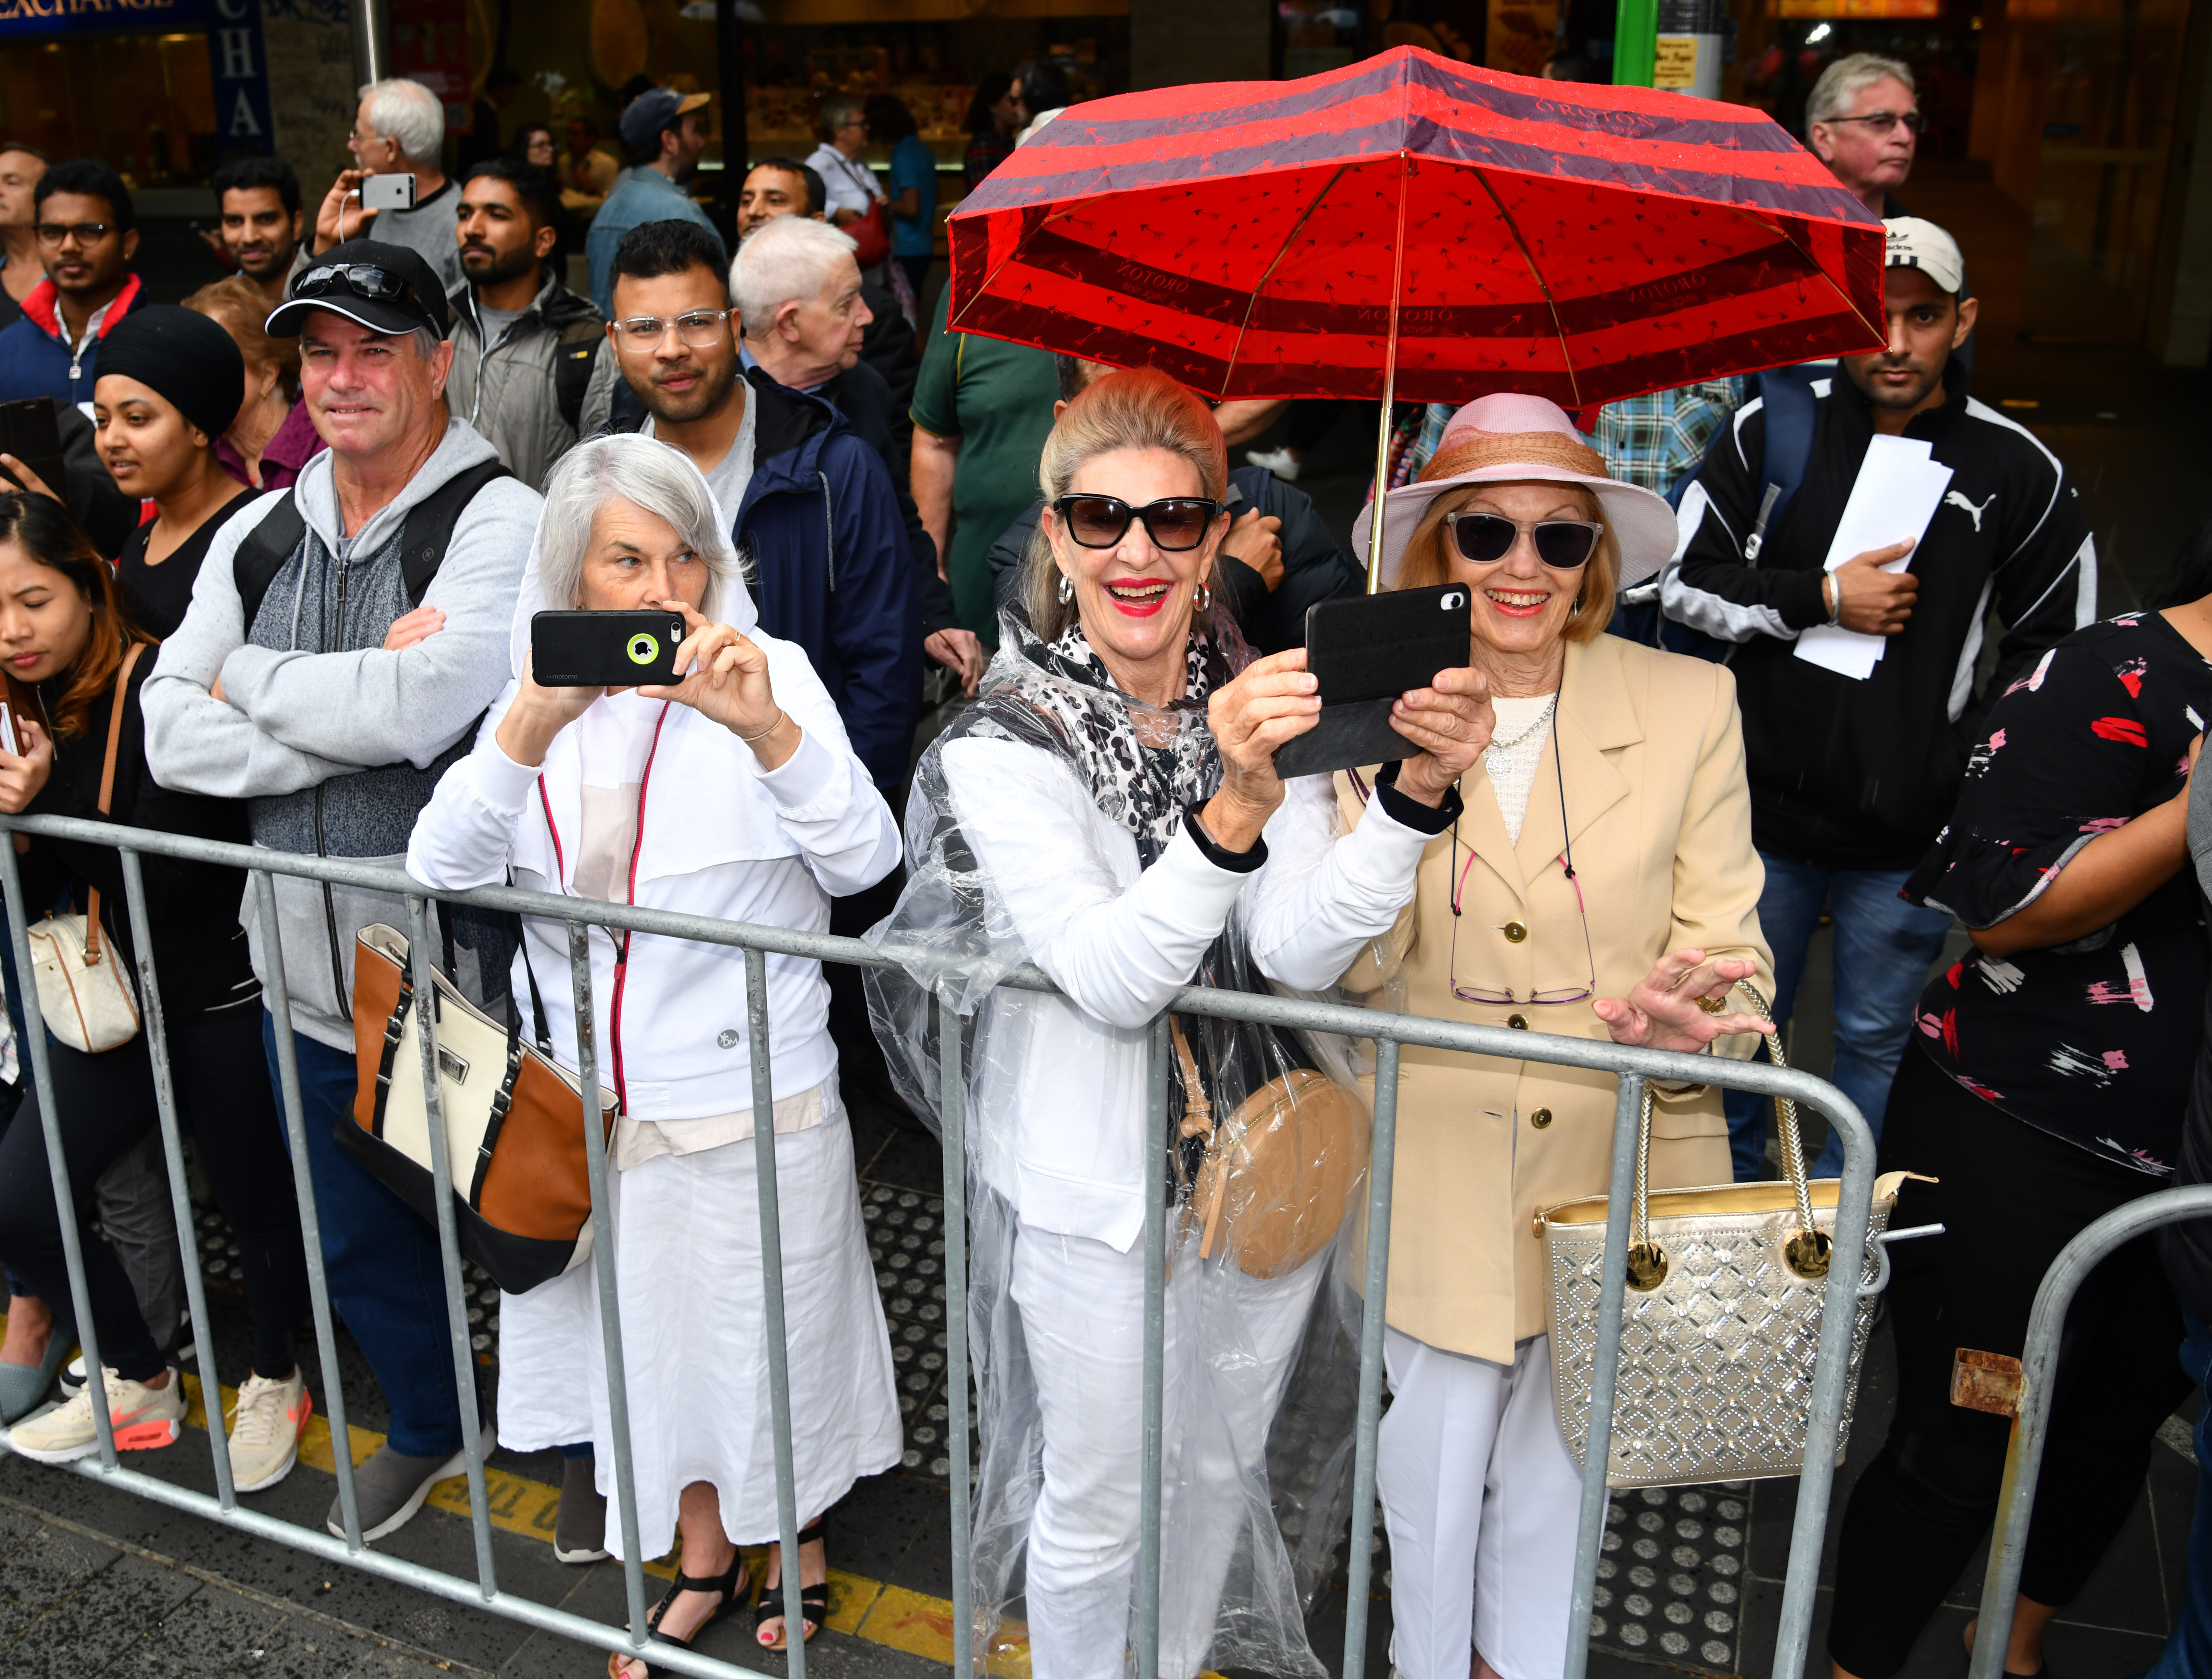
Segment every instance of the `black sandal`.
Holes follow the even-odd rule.
[[[787,1648],[787,1615],[781,1582],[775,1585],[764,1585],[754,1609],[756,1639],[763,1649],[778,1652]],[[812,1585],[802,1585],[799,1594],[801,1618],[805,1625],[804,1641],[810,1642],[827,1619],[830,1591],[826,1582]],[[823,1523],[818,1520],[800,1530],[797,1536],[798,1548],[825,1539]],[[773,1645],[761,1641],[759,1633],[768,1621],[783,1618],[787,1622],[786,1631]]]
[[[696,1636],[721,1618],[742,1599],[750,1579],[746,1576],[741,1555],[735,1555],[728,1569],[720,1575],[702,1579],[688,1576],[678,1570],[670,1588],[647,1614],[647,1630],[652,1638],[688,1647]],[[686,1591],[718,1594],[720,1601],[688,1639],[659,1633],[662,1619],[678,1597]],[[646,1659],[639,1652],[613,1652],[608,1656],[607,1679],[622,1679],[622,1669],[629,1661]],[[652,1670],[648,1663],[646,1671],[648,1679]]]

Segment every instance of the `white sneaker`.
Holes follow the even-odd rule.
[[[1297,483],[1301,465],[1288,447],[1271,451],[1249,451],[1245,456],[1249,464],[1264,468],[1277,478],[1289,483]]]
[[[288,1475],[296,1462],[298,1443],[313,1408],[301,1371],[296,1369],[288,1379],[277,1382],[252,1374],[238,1393],[237,1402],[229,1419],[228,1439],[234,1486],[240,1493],[256,1492],[277,1484]]]
[[[168,1445],[179,1439],[186,1406],[179,1373],[172,1367],[167,1386],[158,1390],[121,1378],[112,1366],[103,1369],[103,1381],[116,1447],[120,1451],[148,1450]],[[90,1385],[60,1405],[17,1424],[9,1433],[9,1443],[16,1454],[44,1463],[64,1464],[94,1454],[99,1448]]]

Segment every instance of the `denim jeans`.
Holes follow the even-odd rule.
[[[434,1230],[343,1150],[331,1135],[334,1125],[350,1123],[358,1071],[355,1055],[295,1032],[307,1152],[319,1219],[321,1245],[331,1305],[365,1354],[389,1406],[388,1442],[392,1450],[405,1456],[446,1457],[461,1449],[462,1435],[438,1242]],[[264,1013],[263,1034],[270,1077],[281,1101],[273,1019]]]
[[[1834,922],[1835,1057],[1831,1080],[1858,1108],[1878,1140],[1888,1092],[1907,1038],[1916,1004],[1952,922],[1950,916],[1909,903],[1897,895],[1909,872],[1829,870],[1790,862],[1761,852],[1765,877],[1759,904],[1760,926],[1771,951],[1778,994],[1771,1003],[1778,1025],[1791,1019],[1809,944],[1825,903]],[[1741,1183],[1767,1177],[1765,1146],[1771,1098],[1732,1091],[1725,1098],[1735,1178]],[[1816,1176],[1839,1175],[1843,1156],[1839,1135],[1832,1131],[1812,1172]]]
[[[2194,1434],[2194,1447],[2200,1470],[2198,1494],[2187,1548],[2188,1595],[2160,1654],[2144,1679],[2212,1679],[2212,1330],[2185,1304],[2182,1313],[2188,1335],[2179,1352],[2183,1371],[2205,1391],[2205,1401]]]

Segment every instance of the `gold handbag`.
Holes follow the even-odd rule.
[[[1808,1181],[1794,1101],[1774,1098],[1788,1181],[1651,1192],[1648,1183],[1653,1095],[1646,1084],[1638,1128],[1634,1198],[1607,1483],[1620,1488],[1787,1476],[1802,1473],[1839,1180]],[[1586,1453],[1608,1201],[1602,1195],[1555,1206],[1537,1214],[1537,1232],[1545,1244],[1554,1395],[1562,1435],[1578,1465]],[[1842,1463],[1875,1299],[1858,1299],[1836,1460]],[[1875,1274],[1875,1237],[1887,1227],[1904,1173],[1877,1179],[1861,1278]],[[1771,1020],[1765,999],[1747,982],[1737,982],[1756,1014]],[[1778,1040],[1768,1040],[1774,1064],[1787,1065]]]

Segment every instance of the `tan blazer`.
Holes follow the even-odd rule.
[[[1540,1007],[1464,1002],[1454,996],[1450,876],[1466,867],[1455,969],[1462,989],[1575,990],[1595,978],[1596,995],[1624,997],[1663,953],[1686,947],[1757,958],[1760,990],[1772,997],[1771,960],[1756,916],[1764,871],[1754,849],[1734,679],[1726,667],[1605,636],[1567,648],[1559,710],[1531,788],[1518,845],[1509,843],[1494,793],[1480,761],[1460,784],[1465,809],[1457,828],[1429,843],[1418,870],[1416,897],[1390,934],[1367,946],[1344,982],[1378,1008],[1606,1041],[1607,1034],[1587,1001]],[[1546,1330],[1546,1288],[1533,1216],[1540,1208],[1607,1190],[1617,1085],[1608,1074],[1406,1047],[1401,1060],[1387,1322],[1431,1346],[1505,1363],[1517,1341]],[[1650,1179],[1656,1188],[1726,1183],[1731,1171],[1719,1090],[1657,1100]],[[1560,776],[1587,923],[1563,868]],[[1362,803],[1340,775],[1340,809],[1355,824]],[[1719,1043],[1718,1052],[1748,1056],[1756,1041],[1747,1037]],[[1355,1273],[1364,1277],[1364,1226]]]

